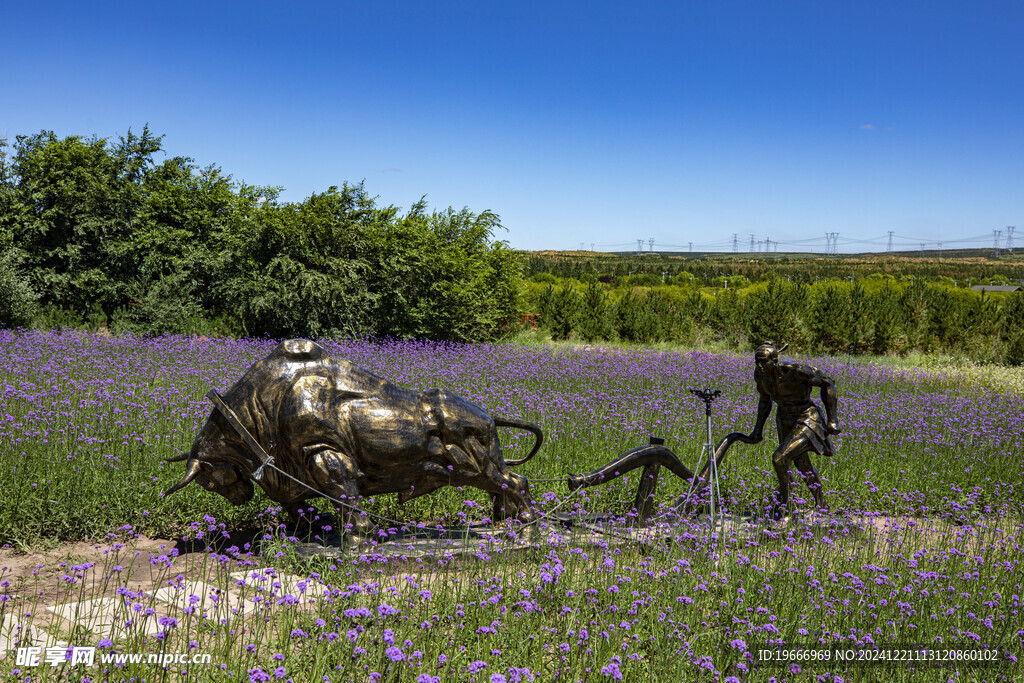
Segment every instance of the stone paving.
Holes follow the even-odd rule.
[[[0,622],[0,657],[19,647],[68,648],[68,642],[59,638],[85,629],[96,639],[115,640],[133,634],[156,635],[163,627],[161,619],[182,619],[187,615],[226,623],[239,616],[280,604],[308,605],[317,601],[322,587],[318,582],[264,567],[229,573],[233,586],[223,590],[199,580],[185,580],[131,596],[101,597],[47,607],[53,617],[45,631],[32,616],[23,620],[19,614],[6,614]],[[319,543],[300,543],[295,547],[300,557],[394,558],[413,559],[471,557],[561,544],[604,545],[636,544],[653,548],[679,542],[705,542],[711,528],[707,517],[687,527],[656,525],[644,528],[612,527],[599,517],[530,528],[514,535],[507,529],[480,527],[446,535],[426,529],[379,541],[364,540],[361,544],[343,543],[340,538],[328,538]],[[832,518],[793,516],[771,526],[772,530],[795,530],[815,532],[835,528]],[[752,537],[766,527],[749,518],[733,517],[725,519],[723,535],[738,538]]]

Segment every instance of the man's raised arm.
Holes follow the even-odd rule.
[[[755,379],[759,398],[756,421],[750,437],[756,443],[760,442],[763,438],[763,429],[766,421],[771,412],[772,406],[772,399],[762,387],[760,382]]]
[[[821,400],[824,406],[827,420],[826,429],[829,434],[836,435],[841,432],[838,421],[837,406],[837,396],[836,387],[833,379],[826,375],[816,368],[811,367],[812,375],[811,385],[821,387]]]

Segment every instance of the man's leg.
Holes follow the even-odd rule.
[[[829,507],[824,499],[823,491],[823,487],[818,474],[811,461],[810,456],[810,451],[806,451],[795,458],[794,462],[801,473],[805,482],[810,490],[814,499],[816,507],[825,512],[829,512]]]
[[[777,520],[788,513],[789,503],[790,477],[789,472],[791,463],[800,455],[810,449],[810,443],[798,430],[787,435],[773,454],[772,459],[778,482],[778,489],[776,503],[773,507],[772,517]]]

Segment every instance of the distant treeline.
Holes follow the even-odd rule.
[[[789,344],[793,351],[811,353],[902,354],[912,350],[949,353],[983,361],[1018,365],[1024,363],[1024,293],[992,294],[914,279],[904,281],[879,273],[856,281],[830,280],[808,285],[770,272],[754,284],[742,276],[733,276],[730,286],[702,287],[699,279],[686,272],[665,283],[649,275],[632,275],[623,286],[613,287],[592,277],[559,281],[549,273],[536,276],[528,283],[527,297],[541,324],[556,339],[575,338],[590,342],[616,340],[641,343],[668,342],[701,345],[713,342],[746,351],[767,340]]]
[[[522,257],[492,236],[500,224],[497,214],[452,210],[429,212],[423,199],[404,213],[392,206],[378,207],[361,184],[332,187],[299,203],[279,202],[280,188],[238,184],[214,166],[199,169],[190,158],[177,156],[156,162],[163,141],[145,128],[112,144],[102,138],[56,137],[51,131],[17,138],[13,148],[0,147],[0,326],[88,325],[146,333],[213,333],[279,336],[393,337],[469,341],[489,339],[517,323]]]
[[[823,280],[840,280],[866,277],[873,274],[891,275],[901,278],[915,278],[962,287],[999,281],[1014,284],[1024,283],[1024,254],[1009,254],[996,258],[971,257],[954,259],[912,258],[895,254],[874,256],[789,256],[752,258],[748,256],[704,256],[692,258],[674,257],[655,254],[642,256],[605,254],[591,256],[581,254],[563,253],[546,255],[528,255],[525,275],[529,278],[545,272],[560,278],[580,278],[592,276],[604,282],[639,274],[654,276],[659,282],[686,272],[705,285],[718,278],[742,276],[754,282],[772,272],[791,281],[809,284]]]

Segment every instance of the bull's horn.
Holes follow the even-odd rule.
[[[180,481],[173,486],[164,493],[165,497],[179,490],[188,484],[196,477],[200,470],[201,462],[199,459],[194,459],[189,462],[187,471]]]
[[[164,459],[164,462],[182,462],[188,460],[190,456],[190,453],[186,452],[181,453],[181,454]]]

